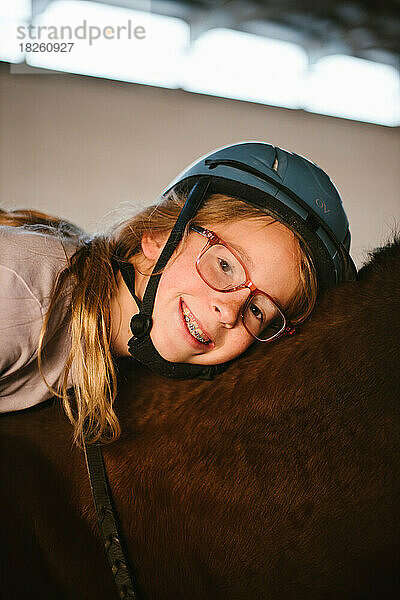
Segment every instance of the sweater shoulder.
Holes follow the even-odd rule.
[[[21,292],[24,288],[27,297],[35,298],[43,309],[49,304],[51,291],[57,274],[68,265],[68,260],[78,248],[78,243],[59,236],[30,230],[23,227],[0,226],[0,265],[4,277],[11,276],[18,280]]]

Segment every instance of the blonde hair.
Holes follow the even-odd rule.
[[[38,362],[39,370],[49,390],[61,399],[66,413],[74,428],[74,442],[80,445],[84,438],[90,442],[100,441],[104,443],[117,439],[120,434],[120,425],[114,410],[114,403],[117,393],[117,376],[111,349],[111,300],[118,290],[111,262],[112,256],[124,260],[135,257],[138,263],[142,257],[141,242],[144,233],[168,232],[172,228],[185,201],[185,196],[172,192],[157,205],[153,205],[112,227],[109,232],[90,237],[82,230],[73,224],[34,210],[0,210],[0,225],[11,225],[39,229],[60,237],[74,239],[77,244],[77,250],[68,260],[67,267],[60,271],[54,283],[49,306],[40,332],[38,348]],[[47,384],[43,370],[43,342],[52,312],[60,295],[66,289],[70,289],[71,305],[71,348],[57,390]],[[195,216],[195,223],[205,227],[222,223],[244,220],[264,220],[266,225],[276,222],[275,217],[238,199],[220,194],[212,194],[204,203]],[[295,293],[285,308],[287,316],[294,325],[305,320],[314,308],[317,295],[317,279],[311,258],[304,243],[298,236],[294,235],[298,248],[299,282]],[[70,372],[73,384],[72,390],[67,389]],[[184,240],[188,234],[189,223],[185,231]]]

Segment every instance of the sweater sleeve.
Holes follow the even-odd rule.
[[[69,240],[19,227],[0,226],[0,411],[22,409],[42,401],[52,396],[38,370],[37,358],[40,330],[51,299],[51,293],[57,274],[68,265],[68,258],[76,249],[76,245]],[[45,360],[43,364],[47,382],[54,386],[62,372],[68,351],[69,336],[68,327],[68,292],[65,292],[58,300],[49,322],[44,341]]]
[[[41,303],[20,274],[12,268],[0,264],[0,381],[12,370],[16,371],[30,362],[37,353],[37,346],[43,319]]]

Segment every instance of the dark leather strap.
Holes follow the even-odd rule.
[[[115,270],[119,269],[120,272],[127,287],[135,301],[140,311],[142,311],[142,302],[138,297],[135,292],[135,268],[130,262],[119,259],[115,257],[112,257],[111,260],[113,266]]]
[[[87,468],[90,480],[91,488],[98,519],[98,523],[102,536],[106,554],[120,598],[124,600],[140,600],[137,591],[138,586],[130,568],[124,551],[116,513],[113,505],[106,473],[100,444],[86,444],[85,442],[84,446]]]
[[[181,211],[166,243],[161,253],[153,270],[154,275],[151,275],[146,287],[143,299],[143,312],[151,317],[152,314],[157,289],[162,272],[182,238],[187,224],[197,213],[205,197],[211,181],[209,177],[202,177],[192,188]]]

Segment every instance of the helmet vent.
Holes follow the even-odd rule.
[[[273,164],[272,168],[276,173],[278,170],[278,157],[276,156]]]

